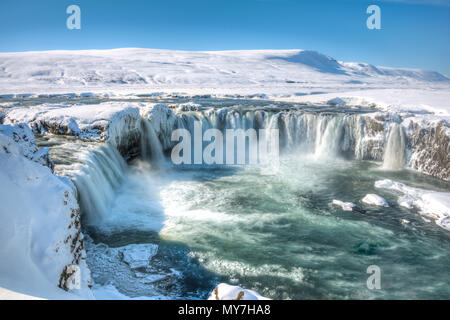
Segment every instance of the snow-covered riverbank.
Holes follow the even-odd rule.
[[[51,161],[48,156],[48,149],[38,149],[34,142],[34,136],[26,125],[7,126],[0,124],[0,161],[1,165],[0,176],[0,201],[1,205],[0,216],[0,235],[1,239],[0,254],[0,287],[23,294],[48,299],[84,299],[93,297],[90,288],[90,272],[86,265],[83,234],[81,233],[80,214],[75,187],[69,179],[54,175],[51,170]],[[81,280],[80,289],[69,293],[64,290],[70,287],[67,282],[72,274],[68,271],[71,266],[76,266]]]

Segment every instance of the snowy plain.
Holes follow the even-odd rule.
[[[53,51],[9,53],[0,53],[0,94],[5,96],[17,94],[24,96],[35,94],[76,94],[86,96],[97,94],[115,96],[119,95],[173,93],[192,95],[206,94],[224,96],[232,96],[243,95],[255,97],[285,99],[308,102],[326,101],[338,97],[346,101],[352,100],[356,103],[379,103],[381,107],[403,108],[418,110],[422,109],[444,115],[449,115],[448,100],[449,96],[450,80],[448,76],[433,71],[379,67],[364,63],[350,63],[339,61],[315,51],[303,50],[263,50],[196,52],[148,49],[125,48],[109,50]]]

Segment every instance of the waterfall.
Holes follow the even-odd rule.
[[[400,150],[405,150],[405,143],[406,135],[396,126],[386,140],[387,132],[374,117],[352,111],[344,113],[332,113],[328,111],[298,109],[294,108],[281,110],[270,107],[265,108],[255,107],[251,109],[237,106],[217,108],[201,108],[197,110],[182,111],[178,110],[174,112],[171,108],[160,109],[164,114],[157,116],[154,120],[150,119],[150,126],[144,125],[147,133],[143,134],[143,158],[161,159],[162,151],[169,153],[177,143],[171,141],[171,134],[174,129],[184,128],[194,135],[194,121],[201,121],[203,132],[210,128],[219,129],[224,135],[226,129],[240,129],[247,130],[253,127],[257,132],[261,129],[279,129],[279,149],[281,154],[289,153],[295,156],[301,154],[310,155],[317,159],[331,159],[338,158],[365,160],[385,161],[385,168],[401,168],[406,159],[404,151],[400,154],[391,151],[397,149],[393,144],[396,134],[399,138]],[[157,121],[156,125],[152,129],[153,121]],[[207,147],[208,143],[203,143],[203,147]],[[382,154],[386,150],[387,155]]]
[[[161,143],[158,138],[152,125],[148,120],[143,119],[141,123],[141,155],[144,160],[149,160],[155,164],[161,164],[164,160],[164,156],[162,147]]]
[[[261,110],[241,111],[229,108],[209,109],[202,111],[191,111],[179,114],[180,126],[189,130],[192,135],[195,121],[202,121],[202,132],[210,128],[220,129],[224,134],[226,129],[279,129],[280,137],[280,152],[299,152],[312,155],[318,159],[325,158],[329,159],[337,157],[346,152],[351,151],[353,146],[361,144],[361,135],[363,123],[357,120],[360,116],[336,114],[325,114],[305,112],[300,110],[283,111]]]
[[[364,118],[356,114],[337,114],[306,112],[302,110],[239,110],[231,108],[225,108],[217,109],[211,108],[206,110],[183,112],[172,114],[173,120],[170,124],[166,123],[165,129],[156,132],[151,121],[142,118],[140,144],[143,159],[149,161],[153,167],[165,163],[164,151],[168,151],[174,146],[169,144],[164,149],[161,141],[169,141],[172,130],[179,128],[185,128],[193,134],[195,121],[201,121],[203,134],[209,128],[217,129],[225,133],[225,129],[256,129],[278,129],[280,135],[279,147],[281,152],[304,153],[312,155],[317,159],[333,159],[340,156],[346,156],[362,159],[366,158],[379,160],[383,159],[383,168],[393,170],[402,168],[405,164],[406,140],[406,135],[401,125],[394,123],[391,127],[385,143],[383,134],[366,126]],[[115,190],[121,183],[127,168],[126,163],[115,147],[108,145],[102,145],[86,155],[83,162],[73,179],[79,193],[80,205],[87,223],[92,224],[101,220],[108,214],[109,206],[115,198]],[[383,150],[384,144],[384,154],[371,154],[369,150]],[[371,145],[380,146],[379,148],[371,148]],[[169,108],[167,112],[173,112]]]
[[[388,137],[387,144],[385,150],[383,162],[383,169],[391,170],[395,170],[402,169],[405,163],[405,151],[406,139],[401,125],[395,123],[391,128]]]
[[[127,168],[127,164],[115,147],[108,145],[104,145],[88,153],[79,168],[79,173],[73,176],[73,181],[78,189],[79,197],[80,207],[88,224],[96,223],[107,216],[109,206],[112,202],[115,196],[113,191],[121,184],[125,172]]]
[[[326,158],[335,157],[339,155],[340,144],[342,139],[343,125],[342,117],[338,116],[335,116],[330,119],[329,117],[322,117],[320,124],[317,128],[316,147],[314,156],[319,159]]]
[[[367,156],[370,144],[377,140],[364,139],[365,131],[365,121],[358,115],[326,114],[307,112],[300,110],[279,111],[273,110],[250,110],[243,111],[230,108],[215,109],[211,108],[206,110],[183,112],[176,114],[172,114],[175,120],[163,131],[156,132],[151,121],[143,119],[141,123],[141,146],[142,158],[157,166],[164,163],[164,150],[161,141],[170,140],[171,131],[177,128],[185,128],[194,134],[194,121],[202,121],[202,132],[210,128],[218,129],[224,133],[226,129],[278,129],[280,134],[280,151],[311,154],[317,159],[331,159],[344,155],[361,159]],[[108,207],[115,197],[115,189],[120,185],[127,166],[117,149],[109,145],[104,145],[89,153],[74,180],[80,195],[80,206],[84,213],[88,224],[96,222],[108,213]],[[406,137],[400,125],[394,124],[390,130],[385,148],[383,168],[388,169],[401,169],[405,162],[405,144]],[[167,145],[165,151],[169,151],[173,146]],[[381,160],[382,154],[375,158]]]

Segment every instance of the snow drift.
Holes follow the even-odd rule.
[[[53,175],[49,166],[48,149],[37,150],[32,133],[25,124],[13,126],[0,125],[0,190],[0,240],[2,244],[0,248],[0,288],[26,295],[49,299],[60,299],[93,298],[90,288],[90,273],[85,261],[86,257],[83,235],[80,228],[80,213],[76,198],[76,189],[69,179]],[[65,292],[69,287],[67,282],[72,274],[68,272],[70,266],[77,266],[81,282],[80,288]]]

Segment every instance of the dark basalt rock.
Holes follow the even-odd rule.
[[[411,158],[411,167],[417,170],[428,174],[447,181],[450,181],[450,136],[446,134],[447,125],[443,120],[434,127],[428,128],[421,127],[418,123],[414,124],[412,134],[408,135],[411,147],[415,156]]]

